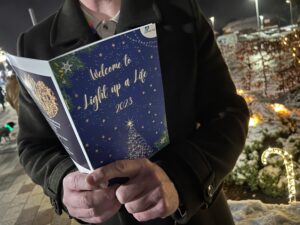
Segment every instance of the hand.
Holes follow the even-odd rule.
[[[116,190],[118,186],[109,187],[105,184],[96,183],[88,177],[88,174],[84,174],[79,172],[74,172],[67,175],[63,180],[63,203],[66,207],[70,215],[85,222],[92,223],[102,223],[110,218],[119,211],[121,205],[117,199],[115,195]]]
[[[129,177],[129,181],[126,183],[118,187],[116,191],[116,196],[120,203],[125,205],[126,209],[130,213],[139,221],[146,221],[157,218],[164,218],[175,212],[179,205],[179,197],[174,185],[165,172],[157,165],[146,159],[138,159],[134,160],[121,160],[107,165],[96,170],[87,176],[93,177],[94,180],[99,183],[108,181],[113,178],[120,177]]]

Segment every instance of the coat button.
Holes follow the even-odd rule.
[[[214,189],[213,185],[209,185],[207,189],[207,193],[210,198],[212,198],[214,194]]]

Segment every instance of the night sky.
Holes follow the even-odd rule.
[[[31,21],[28,12],[28,8],[33,8],[36,14],[37,20],[40,21],[55,11],[61,4],[63,0],[52,0],[48,1],[44,0],[0,0],[0,46],[11,53],[15,53],[16,40],[19,33],[31,27]],[[251,16],[255,16],[255,3],[250,0],[197,0],[199,1],[204,12],[208,17],[215,16],[217,29],[223,26],[228,22],[232,20]],[[284,17],[288,20],[289,12],[289,5],[285,3],[285,0],[260,0],[260,10],[262,14],[267,14],[265,13],[274,14]],[[300,0],[295,0],[299,2]]]

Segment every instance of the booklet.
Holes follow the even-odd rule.
[[[117,160],[125,159],[148,158],[169,144],[169,139],[166,118],[163,88],[157,42],[156,24],[149,24],[87,45],[57,57],[48,61],[19,57],[7,54],[8,59],[19,79],[30,95],[76,165],[81,172],[90,172],[97,168]]]

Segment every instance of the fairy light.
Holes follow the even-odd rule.
[[[290,114],[290,112],[284,105],[276,103],[275,104],[271,104],[271,108],[277,113],[282,116],[289,116]]]
[[[290,154],[286,151],[282,149],[278,148],[268,148],[268,149],[264,151],[261,157],[261,160],[264,165],[267,165],[267,160],[269,157],[269,156],[274,154],[277,155],[281,156],[283,158],[285,167],[286,169],[288,183],[289,199],[289,203],[293,203],[297,201],[296,198],[296,186],[295,175],[292,158],[292,155]]]
[[[250,118],[249,123],[249,127],[255,127],[263,121],[261,120],[263,120],[261,115],[259,114],[253,114]]]
[[[254,101],[254,98],[246,93],[247,92],[242,89],[237,89],[237,94],[243,97],[248,104]]]
[[[290,51],[291,56],[294,58],[294,61],[297,65],[297,67],[300,63],[300,57],[299,53],[300,43],[299,44],[300,40],[299,38],[300,36],[300,29],[294,29],[293,28],[292,33],[288,34],[286,37],[282,37],[281,40],[281,44],[286,50]]]
[[[254,98],[250,96],[244,96],[245,101],[249,104],[250,103],[254,101]]]
[[[245,94],[245,91],[241,89],[238,89],[237,92],[238,95],[242,95]]]

